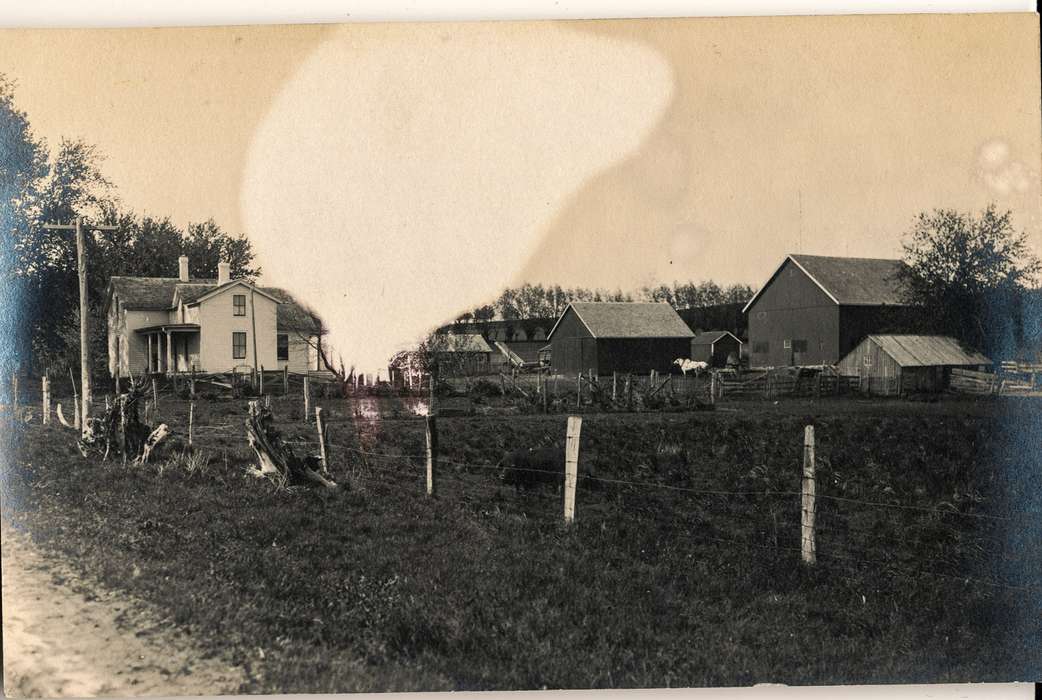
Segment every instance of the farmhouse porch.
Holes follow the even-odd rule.
[[[135,333],[145,336],[147,340],[146,366],[149,374],[165,374],[188,371],[194,366],[191,360],[192,355],[198,355],[200,328],[198,324],[181,323],[177,324],[164,324],[136,329]]]

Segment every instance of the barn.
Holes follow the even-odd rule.
[[[447,376],[483,375],[489,373],[493,350],[480,334],[472,333],[448,333],[434,335],[430,347],[440,375]]]
[[[837,368],[841,375],[860,377],[861,391],[881,395],[899,395],[907,393],[940,391],[947,387],[952,368],[983,370],[991,366],[991,361],[980,353],[964,348],[954,338],[943,336],[911,335],[872,335],[868,336],[840,361]]]
[[[674,309],[667,303],[621,302],[574,302],[567,307],[551,330],[549,337],[551,367],[555,373],[575,374],[592,370],[600,376],[615,372],[647,373],[653,370],[665,373],[674,369],[674,359],[689,356],[694,335]]]
[[[707,362],[710,367],[723,367],[727,366],[729,358],[733,358],[733,363],[737,364],[741,355],[742,342],[732,332],[716,330],[718,331],[705,331],[695,336],[691,343],[691,360]]]
[[[911,330],[901,279],[905,263],[894,259],[851,258],[804,255],[789,255],[743,309],[747,316],[750,367],[763,367],[834,365],[869,334],[907,332]]]

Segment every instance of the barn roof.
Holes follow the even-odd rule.
[[[801,270],[838,305],[851,305],[872,306],[905,304],[904,291],[898,275],[906,266],[900,259],[857,258],[789,254],[768,280],[745,305],[743,312],[747,311],[761,294],[779,274],[786,263],[791,262]]]
[[[723,337],[729,335],[741,344],[741,340],[736,337],[733,333],[725,330],[719,330],[717,331],[705,331],[696,335],[692,341],[692,345],[712,345]]]
[[[439,342],[435,350],[439,352],[484,353],[491,353],[492,349],[484,338],[484,337],[476,333],[447,333],[437,335]]]
[[[644,302],[572,302],[566,309],[561,318],[571,309],[595,338],[693,338],[694,334],[673,308],[668,303]],[[560,323],[560,318],[548,336],[550,339]]]
[[[930,366],[971,366],[991,364],[991,360],[978,352],[964,348],[953,338],[945,336],[910,335],[869,335],[868,340],[876,344],[899,365],[903,367]]]

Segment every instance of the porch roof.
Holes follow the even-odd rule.
[[[183,323],[175,323],[173,324],[163,324],[139,328],[135,329],[135,333],[143,334],[173,332],[198,332],[200,328],[199,324]]]

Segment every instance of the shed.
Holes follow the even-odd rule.
[[[911,335],[869,335],[841,360],[837,367],[841,376],[859,376],[862,392],[884,395],[898,395],[911,392],[930,392],[943,390],[949,385],[951,369],[956,368],[982,370],[991,366],[991,361],[980,353],[963,347],[953,338],[945,336]]]
[[[475,375],[488,373],[493,349],[480,334],[474,333],[457,334],[452,333],[434,335],[431,348],[434,355],[439,372],[444,376]]]
[[[695,336],[691,342],[691,359],[708,363],[710,367],[723,367],[727,366],[729,358],[733,356],[733,363],[737,364],[741,355],[742,342],[731,332],[723,330],[705,331]]]
[[[592,370],[600,376],[620,372],[632,373],[670,372],[675,359],[689,356],[694,335],[674,309],[667,303],[626,302],[574,302],[567,307],[550,332],[551,366],[555,373],[575,374]]]

